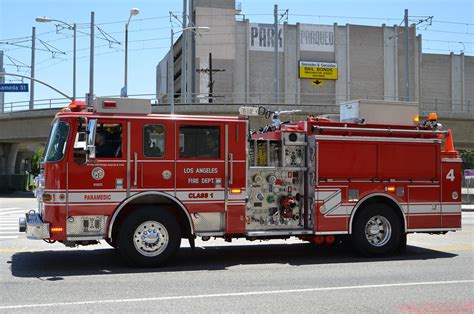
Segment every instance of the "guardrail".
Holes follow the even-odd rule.
[[[338,104],[348,100],[346,95],[306,93],[295,94],[283,93],[279,95],[279,101],[274,101],[275,97],[273,93],[250,93],[246,94],[230,93],[218,93],[211,97],[206,94],[189,94],[187,98],[190,100],[185,105],[195,104],[218,105],[243,104],[254,105],[262,105],[260,104],[280,106],[283,108],[290,108],[297,105],[300,109],[314,107],[313,110],[328,110],[324,113],[334,113],[339,112]],[[412,100],[419,103],[420,112],[436,112],[441,115],[472,113],[474,116],[474,100],[457,100],[427,97],[422,97],[424,98]],[[48,109],[66,107],[70,102],[68,98],[35,99],[34,109]],[[3,109],[3,113],[29,110],[29,101],[18,101],[14,102],[5,102]],[[350,100],[362,99],[375,100],[391,100],[404,101],[402,97],[390,99],[381,95],[357,94],[350,94]],[[170,105],[165,96],[161,99],[156,99],[156,94],[137,94],[128,96],[131,98],[146,98],[151,100],[153,105]],[[182,106],[180,94],[175,94],[175,106]],[[119,97],[119,95],[109,95],[106,97]],[[81,100],[85,100],[85,98],[77,98]]]

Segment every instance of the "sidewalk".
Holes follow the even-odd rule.
[[[462,204],[462,211],[465,212],[474,212],[474,204]]]

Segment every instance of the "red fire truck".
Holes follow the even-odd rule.
[[[325,118],[308,117],[305,121],[280,123],[261,132],[249,133],[249,115],[257,114],[258,108],[241,108],[241,117],[171,115],[151,114],[150,102],[145,100],[98,98],[94,111],[88,111],[84,103],[73,102],[67,111],[56,114],[45,151],[42,173],[37,179],[38,209],[29,211],[20,221],[20,231],[24,231],[29,239],[42,239],[51,243],[57,241],[71,247],[94,244],[104,240],[117,249],[131,262],[143,266],[162,265],[178,250],[182,238],[188,238],[192,247],[196,238],[220,237],[230,241],[234,238],[259,239],[284,239],[293,237],[319,244],[331,244],[343,238],[351,239],[356,249],[364,255],[373,256],[392,254],[406,248],[406,234],[416,232],[440,234],[461,229],[461,160],[453,147],[452,133],[441,130],[434,116],[416,125],[381,125],[352,122],[333,122]]]

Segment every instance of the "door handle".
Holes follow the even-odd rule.
[[[137,177],[138,167],[138,163],[137,152],[134,152],[134,178],[133,185],[136,186],[137,184]]]
[[[229,153],[229,157],[230,169],[230,173],[229,184],[233,184],[233,154],[231,153]]]

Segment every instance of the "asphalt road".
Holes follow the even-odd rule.
[[[135,269],[124,264],[114,249],[106,245],[70,249],[61,245],[27,240],[10,228],[10,223],[20,215],[18,209],[34,207],[34,199],[0,198],[0,312],[144,312],[366,312],[474,312],[474,212],[463,213],[463,231],[440,236],[419,234],[408,236],[408,253],[396,257],[375,259],[359,258],[345,246],[317,247],[296,240],[261,242],[235,241],[229,244],[219,240],[198,243],[194,253],[184,241],[177,257],[170,266],[156,269]]]

